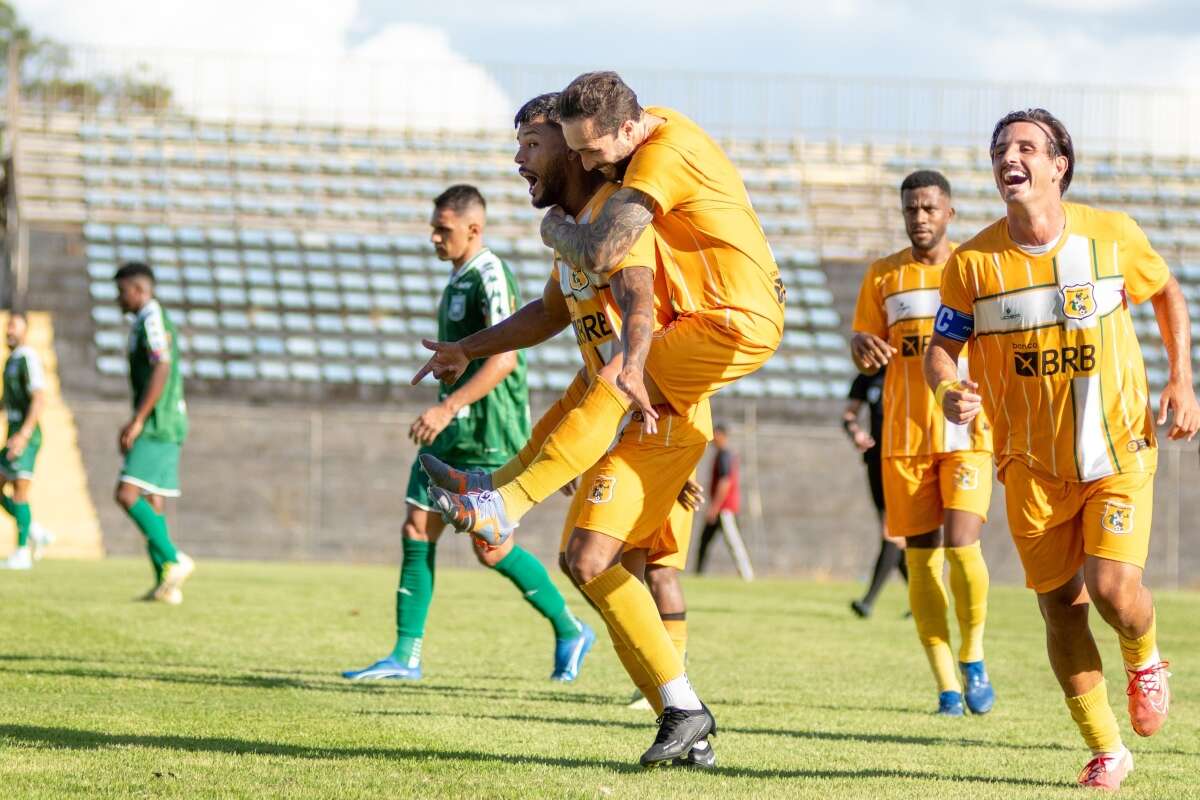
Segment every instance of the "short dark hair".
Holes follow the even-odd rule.
[[[951,188],[949,182],[943,174],[934,170],[918,170],[905,177],[900,187],[901,193],[934,186],[944,192],[947,197],[951,197]]]
[[[449,208],[457,213],[461,213],[471,206],[476,205],[486,212],[486,201],[477,188],[467,184],[458,184],[449,187],[436,197],[433,202],[435,209]]]
[[[626,120],[638,120],[643,112],[636,94],[614,71],[600,71],[581,74],[560,93],[558,109],[561,120],[566,121],[583,118],[591,119],[599,135],[607,135],[615,132]]]
[[[718,422],[713,425],[713,429],[714,433],[728,434],[728,427],[726,423],[722,422]]]
[[[9,320],[19,318],[27,322],[27,316],[24,310],[14,309],[9,309]]]
[[[137,261],[125,262],[114,274],[114,281],[118,281],[136,278],[146,278],[152,283],[156,282],[155,276],[152,269],[145,263]]]
[[[1018,122],[1028,122],[1036,125],[1046,133],[1049,142],[1051,157],[1065,156],[1069,162],[1062,179],[1060,194],[1065,194],[1072,180],[1076,157],[1071,137],[1064,124],[1050,112],[1042,108],[1031,108],[1008,113],[997,122],[992,135],[989,150],[989,157],[993,156],[1000,133],[1011,124]]]
[[[518,128],[523,125],[527,125],[540,118],[551,124],[560,124],[560,117],[558,108],[560,92],[549,92],[534,97],[522,105],[514,117],[514,127]]]

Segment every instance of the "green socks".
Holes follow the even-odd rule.
[[[529,551],[515,545],[513,550],[495,566],[496,571],[505,576],[521,590],[526,600],[552,624],[557,639],[571,639],[579,635],[581,629],[579,623],[567,608],[565,598],[553,583],[546,569]]]
[[[436,543],[404,538],[403,543],[403,556],[401,573],[396,595],[396,621],[397,641],[392,653],[392,658],[410,667],[417,667],[420,663],[423,636],[434,587],[434,569],[436,554]]]
[[[0,493],[0,505],[15,519],[18,533],[17,547],[25,547],[28,541],[31,523],[31,511],[28,503],[17,503],[10,496]]]
[[[164,516],[158,514],[144,497],[140,497],[137,501],[127,512],[146,538],[149,555],[155,569],[156,577],[161,578],[164,565],[178,561],[176,549],[169,536],[167,524]]]

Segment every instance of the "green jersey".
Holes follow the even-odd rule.
[[[151,300],[137,313],[130,334],[128,348],[130,381],[133,393],[133,406],[136,411],[148,388],[153,370],[160,363],[169,363],[170,371],[167,382],[150,415],[145,421],[141,435],[153,440],[181,443],[185,440],[188,430],[187,413],[180,370],[176,327],[156,300]]]
[[[516,368],[486,396],[460,410],[452,422],[427,449],[453,464],[501,464],[516,454],[528,439],[531,428],[525,373],[525,355],[518,353]],[[443,292],[438,311],[438,333],[440,341],[456,341],[498,323],[516,311],[519,301],[515,280],[507,264],[485,247],[475,256],[452,274]],[[458,382],[451,386],[440,385],[439,398],[443,399],[471,379],[482,366],[482,359],[470,364]]]
[[[33,399],[33,393],[44,388],[44,374],[40,360],[35,351],[25,345],[20,345],[12,351],[5,365],[3,384],[3,398],[7,416],[7,434],[9,438],[18,431],[24,424]],[[36,449],[41,443],[41,431],[39,423],[35,428],[30,438],[29,445]]]

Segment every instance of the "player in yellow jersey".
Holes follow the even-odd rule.
[[[716,763],[706,737],[716,729],[712,717],[692,688],[684,671],[685,609],[677,575],[684,563],[690,530],[690,511],[682,516],[677,501],[712,435],[709,405],[705,399],[680,412],[665,404],[657,407],[660,418],[656,431],[648,430],[637,412],[610,451],[575,470],[584,475],[567,521],[563,544],[563,567],[607,621],[616,650],[635,683],[661,715],[659,736],[641,760],[648,767],[671,759],[702,767]],[[565,394],[536,425],[529,443],[513,461],[490,475],[456,472],[432,458],[424,462],[432,480],[431,493],[447,509],[447,486],[471,503],[494,494],[491,481],[503,482],[538,457],[548,440],[574,425],[589,426],[589,414],[581,415],[589,388],[602,379],[613,380],[624,358],[619,337],[634,324],[658,331],[675,316],[662,281],[656,279],[657,246],[653,229],[646,229],[610,280],[558,260],[541,300],[524,307],[508,321],[454,343],[426,343],[436,352],[418,377],[431,370],[438,379],[451,380],[471,359],[484,357],[498,347],[505,350],[533,346],[572,323],[586,367]],[[561,203],[582,220],[594,217],[619,187],[584,169],[565,146],[555,106],[541,97],[528,102],[517,115],[520,172],[529,182],[533,204]],[[643,573],[653,595],[637,580]],[[462,523],[452,512],[449,521]]]
[[[1005,485],[1009,527],[1045,622],[1050,664],[1066,696],[1066,704],[1092,754],[1078,779],[1082,785],[1115,790],[1134,765],[1108,701],[1099,653],[1088,624],[1089,602],[1117,633],[1128,680],[1128,709],[1133,730],[1141,736],[1153,735],[1165,721],[1169,707],[1168,672],[1157,648],[1154,604],[1141,579],[1149,545],[1157,440],[1144,367],[1128,304],[1151,301],[1169,361],[1169,381],[1160,398],[1159,425],[1174,414],[1168,437],[1191,439],[1200,425],[1200,410],[1193,392],[1187,307],[1178,284],[1136,223],[1128,215],[1062,202],[1076,165],[1071,137],[1061,122],[1043,108],[1009,113],[995,126],[990,147],[994,177],[1008,214],[956,249],[945,269],[934,336],[924,360],[927,379],[950,422],[966,423],[985,410],[992,423],[999,478]],[[969,341],[972,381],[959,378],[957,355]]]
[[[941,173],[925,170],[907,175],[900,187],[902,211],[910,247],[872,263],[864,278],[857,301],[851,345],[853,359],[864,374],[873,374],[885,366],[882,476],[890,535],[905,538],[911,608],[918,635],[931,665],[939,692],[939,715],[962,716],[965,706],[978,715],[990,711],[994,703],[994,692],[985,669],[983,641],[989,580],[979,541],[991,498],[991,436],[984,416],[961,426],[947,423],[923,377],[922,354],[932,334],[943,268],[953,249],[946,232],[953,215],[950,184]],[[958,660],[963,680],[960,685],[949,643],[948,600],[942,569],[948,560],[950,567],[950,586],[961,635]],[[958,361],[959,376],[968,376],[965,354]]]

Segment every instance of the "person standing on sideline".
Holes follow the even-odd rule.
[[[740,574],[744,580],[753,580],[753,569],[736,521],[736,515],[740,509],[740,473],[738,459],[729,446],[727,426],[719,423],[713,428],[713,443],[717,451],[713,459],[709,501],[706,509],[705,524],[700,541],[696,569],[698,575],[704,572],[709,547],[718,530],[723,535]]]

